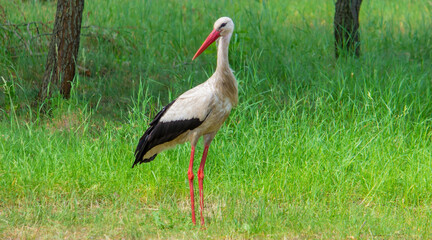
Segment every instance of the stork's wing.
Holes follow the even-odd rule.
[[[149,127],[141,138],[135,152],[136,159],[132,167],[139,163],[152,161],[156,156],[156,154],[148,158],[144,159],[146,153],[153,148],[157,146],[173,140],[187,131],[195,129],[203,123],[208,115],[211,111],[213,102],[213,95],[200,85],[182,94],[178,99],[177,99],[166,106],[159,112],[151,123]]]
[[[211,91],[202,85],[200,85],[184,93],[175,100],[169,110],[164,113],[160,120],[162,122],[168,122],[188,120],[194,119],[198,119],[202,122],[207,117],[212,108],[214,101],[214,96]]]

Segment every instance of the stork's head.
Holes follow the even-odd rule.
[[[234,29],[234,24],[230,17],[221,17],[215,22],[214,26],[214,30],[220,31],[219,32],[220,36],[225,36],[232,33]]]
[[[234,24],[230,17],[221,17],[215,22],[213,31],[212,31],[204,42],[194,56],[192,60],[193,60],[197,57],[210,45],[216,40],[220,37],[231,35],[234,29]]]

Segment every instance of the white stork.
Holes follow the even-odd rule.
[[[139,163],[148,162],[153,161],[157,154],[176,145],[189,141],[191,144],[191,153],[188,174],[190,188],[192,217],[192,221],[195,226],[196,223],[195,216],[193,182],[194,177],[193,170],[193,164],[196,145],[200,137],[203,136],[204,144],[204,149],[201,162],[197,173],[198,177],[200,200],[201,225],[204,225],[203,210],[204,205],[203,198],[203,189],[204,167],[209,147],[218,130],[229,115],[233,107],[237,105],[238,99],[238,84],[230,68],[228,58],[228,49],[230,41],[234,28],[234,22],[228,17],[222,17],[215,22],[213,30],[196,53],[192,60],[199,56],[208,46],[218,39],[217,62],[216,71],[208,80],[184,93],[163,108],[156,116],[139,141],[135,154],[136,159],[132,167]]]

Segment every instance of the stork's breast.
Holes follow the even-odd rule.
[[[218,104],[216,104],[212,110],[211,114],[209,117],[212,119],[208,119],[218,128],[219,128],[230,114],[232,108],[232,104],[228,101],[219,101]]]

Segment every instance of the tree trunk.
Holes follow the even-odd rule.
[[[82,17],[84,6],[84,0],[58,0],[54,28],[49,47],[45,70],[40,91],[37,97],[42,101],[51,95],[52,89],[60,88],[60,92],[66,100],[70,97],[71,83],[75,75],[75,66],[79,48]]]
[[[335,43],[335,55],[337,59],[341,51],[347,52],[350,56],[351,55],[355,54],[356,58],[360,56],[360,36],[358,31],[359,27],[359,16],[360,6],[363,0],[337,0],[335,7],[334,27]]]

